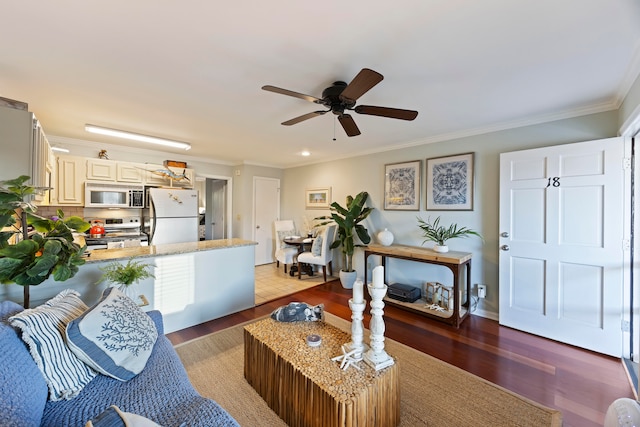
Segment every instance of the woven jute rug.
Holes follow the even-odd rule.
[[[401,427],[426,426],[480,426],[503,427],[526,426],[537,427],[562,425],[561,412],[539,404],[458,368],[392,340],[385,339],[385,350],[396,360],[400,368],[401,404]],[[243,372],[243,325],[238,325],[179,345],[175,347],[185,366],[191,381],[200,394],[216,401],[224,408],[244,427],[286,426],[246,381]],[[325,312],[325,321],[346,331],[350,330],[351,323]]]

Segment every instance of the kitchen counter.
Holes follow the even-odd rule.
[[[255,306],[255,242],[236,238],[173,244],[94,250],[75,276],[64,282],[56,282],[50,277],[40,285],[30,287],[32,307],[43,303],[61,291],[70,288],[78,291],[83,301],[90,306],[98,301],[103,291],[109,284],[101,281],[104,267],[114,262],[124,264],[133,257],[150,265],[153,277],[142,280],[137,286],[146,303],[142,310],[156,309],[162,311],[166,334]],[[22,287],[14,284],[0,287],[0,298],[22,303]]]
[[[90,256],[84,259],[87,263],[123,260],[133,257],[138,258],[146,258],[165,255],[174,255],[205,251],[215,250],[257,245],[257,242],[235,238],[230,239],[223,239],[184,243],[179,243],[125,248],[101,249],[92,251]]]

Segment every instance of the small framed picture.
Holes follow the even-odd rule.
[[[397,210],[416,211],[420,210],[420,193],[421,161],[419,160],[401,163],[389,164],[385,165],[384,202],[384,210]]]
[[[331,200],[331,187],[321,188],[307,189],[305,193],[305,207],[308,209],[326,209],[330,208]]]
[[[426,210],[473,210],[474,182],[474,153],[466,153],[457,155],[427,159],[426,162],[427,175]]]

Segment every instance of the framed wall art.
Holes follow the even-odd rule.
[[[321,188],[307,189],[305,193],[305,207],[308,209],[326,209],[330,208],[331,200],[331,190],[330,186],[325,188]]]
[[[420,190],[421,168],[421,161],[418,160],[401,163],[389,164],[385,165],[384,202],[384,210],[400,210],[415,211],[420,210]]]
[[[426,163],[427,175],[426,210],[473,210],[474,182],[474,153],[466,153],[457,155],[427,159]]]

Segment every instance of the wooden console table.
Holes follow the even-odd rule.
[[[395,258],[444,266],[450,269],[453,274],[453,291],[454,305],[452,311],[439,312],[428,308],[425,300],[421,299],[413,303],[404,302],[385,297],[385,303],[400,307],[458,327],[469,314],[471,289],[471,253],[457,252],[438,253],[430,249],[419,247],[400,245],[385,246],[372,244],[364,248],[365,266],[370,255],[377,255],[382,257],[382,264],[385,268],[385,283],[389,284],[387,278],[388,272],[386,265],[386,258]],[[466,300],[462,303],[460,291],[460,277],[462,272],[466,267]],[[365,268],[364,280],[367,284],[367,269]]]
[[[345,427],[375,426],[380,427],[396,427],[400,421],[400,389],[398,364],[376,371],[364,362],[357,362],[361,369],[349,368],[345,371],[341,370],[338,362],[331,361],[332,357],[342,354],[341,346],[351,341],[350,334],[324,322],[300,322],[284,323],[268,318],[244,327],[244,375],[247,381],[276,413],[290,426]],[[322,340],[320,347],[307,346],[306,337],[311,334],[319,334]]]

